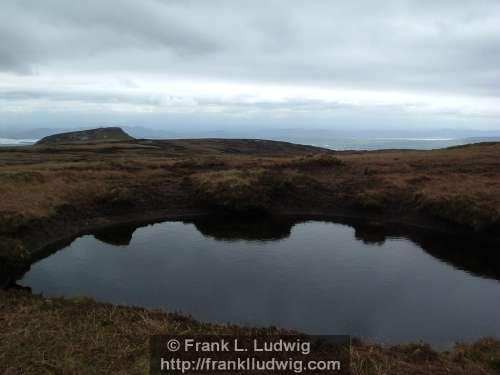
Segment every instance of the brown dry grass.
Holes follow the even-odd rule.
[[[89,299],[46,299],[23,292],[13,291],[7,293],[0,291],[0,320],[2,327],[0,334],[0,374],[147,374],[149,362],[148,353],[148,340],[151,335],[164,334],[240,334],[249,333],[250,329],[222,325],[202,324],[185,317],[156,311],[97,303]],[[485,339],[471,345],[460,344],[451,351],[440,353],[423,344],[415,344],[386,347],[355,342],[351,349],[353,375],[387,374],[424,375],[450,374],[457,375],[499,374],[500,342],[493,340]],[[279,332],[274,329],[265,329],[266,333]]]
[[[500,144],[488,144],[434,151],[329,152],[325,150],[266,141],[222,140],[180,140],[176,141],[141,141],[121,143],[40,148],[0,149],[0,234],[5,243],[25,229],[27,237],[34,222],[39,228],[45,221],[74,220],[68,216],[71,211],[88,220],[114,212],[120,215],[150,210],[178,208],[220,209],[242,211],[281,212],[287,210],[312,210],[329,213],[341,208],[359,209],[395,216],[409,213],[438,219],[467,228],[492,231],[500,228]],[[0,257],[8,252],[5,246],[0,246]]]
[[[252,211],[269,212],[272,206],[299,189],[309,188],[315,182],[306,176],[295,171],[287,171],[251,168],[253,169],[233,169],[214,172],[197,173],[191,176],[191,182],[194,192],[194,198],[202,204],[219,209],[238,212],[248,212]]]

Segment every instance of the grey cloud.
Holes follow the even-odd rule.
[[[121,105],[121,113],[130,113],[134,112],[133,108],[141,107],[159,113],[166,113],[170,112],[208,114],[215,110],[220,116],[229,115],[248,115],[257,116],[262,113],[268,116],[284,116],[290,118],[306,114],[313,117],[338,116],[345,114],[370,114],[376,117],[401,114],[409,108],[417,108],[423,105],[417,101],[408,101],[397,104],[369,104],[359,105],[355,103],[347,103],[340,100],[331,100],[300,98],[289,98],[277,101],[256,100],[250,97],[242,96],[237,96],[230,98],[205,97],[195,94],[189,97],[180,96],[173,94],[146,94],[139,92],[77,90],[53,88],[35,89],[0,89],[0,108],[8,103],[17,107],[29,105],[34,102],[47,102],[52,103],[49,110],[57,111],[70,105],[67,109],[71,111],[79,111],[93,109],[99,110],[108,105]],[[456,117],[463,113],[459,108],[447,110],[433,109],[434,115],[440,115]],[[469,119],[476,118],[495,119],[497,115],[485,114],[468,115]]]
[[[500,96],[500,24],[500,4],[497,0],[457,1],[389,0],[385,1],[271,0],[242,1],[226,0],[123,0],[107,1],[25,0],[0,3],[0,71],[22,73],[64,72],[102,74],[122,73],[131,75],[156,74],[244,82],[265,82],[337,88],[458,93],[470,95]]]
[[[31,73],[31,65],[37,58],[39,52],[36,43],[36,39],[24,32],[17,24],[23,21],[23,17],[9,17],[0,13],[0,72],[4,71],[25,74]]]
[[[247,111],[252,110],[267,111],[286,110],[291,107],[296,111],[320,111],[331,110],[336,108],[353,107],[337,102],[329,102],[321,100],[297,99],[291,99],[280,102],[256,101],[255,100],[249,101],[244,97],[228,99],[208,98],[192,96],[188,102],[185,97],[173,95],[147,95],[130,93],[112,92],[78,91],[55,89],[46,88],[48,89],[14,89],[12,90],[0,89],[0,101],[21,101],[46,100],[54,102],[77,102],[95,104],[118,103],[124,104],[156,106],[161,109],[171,106],[195,106],[206,109],[213,107],[226,108],[227,112]]]
[[[116,52],[124,51],[132,55],[146,51],[159,52],[173,50],[179,55],[202,54],[216,51],[219,47],[217,40],[208,38],[183,20],[178,13],[170,11],[167,5],[148,0],[142,2],[130,1],[113,1],[105,2],[92,0],[83,2],[70,2],[58,0],[50,0],[44,1],[29,0],[1,6],[0,22],[5,30],[0,35],[0,44],[6,51],[1,55],[0,66],[11,65],[30,65],[34,67],[54,64],[69,65],[78,69],[78,64],[84,67],[86,58],[99,57],[102,71],[115,67],[117,62],[127,68],[127,57]],[[23,35],[22,41],[14,37]],[[12,56],[19,56],[24,58],[13,59]],[[75,57],[84,58],[75,62]]]
[[[157,106],[162,106],[167,105],[169,101],[175,101],[176,97],[162,97],[151,95],[129,94],[109,91],[107,92],[85,91],[80,90],[76,91],[69,90],[53,89],[48,88],[46,89],[24,89],[10,90],[0,89],[0,101],[11,102],[22,102],[44,100],[54,102],[78,102],[82,104],[93,104],[97,105],[117,103],[122,104],[138,105]],[[177,100],[181,101],[182,97]]]

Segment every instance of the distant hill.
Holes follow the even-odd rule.
[[[129,135],[119,127],[108,127],[106,128],[100,128],[88,130],[71,132],[56,134],[45,137],[36,143],[38,145],[46,145],[76,143],[103,142],[101,141],[122,141],[133,140],[134,138]]]

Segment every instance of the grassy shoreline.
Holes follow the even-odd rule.
[[[99,303],[87,298],[74,299],[46,298],[15,290],[0,292],[0,319],[3,328],[0,332],[0,374],[35,374],[48,373],[81,374],[146,374],[148,370],[148,337],[157,334],[243,334],[255,333],[256,329],[227,325],[220,325],[198,322],[188,317],[161,311]],[[351,349],[352,369],[354,375],[383,374],[451,374],[458,375],[500,374],[500,341],[485,338],[472,344],[457,344],[452,350],[439,352],[422,343],[391,346],[364,343],[354,339]],[[285,332],[274,328],[263,328],[256,331],[269,334]]]

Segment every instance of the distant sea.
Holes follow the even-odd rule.
[[[482,142],[500,142],[500,137],[462,138],[369,138],[325,137],[314,137],[302,137],[278,138],[270,137],[269,139],[285,141],[294,143],[305,144],[332,149],[337,150],[369,150],[392,149],[410,149],[425,150],[438,149],[467,144]]]
[[[363,138],[331,137],[318,137],[296,136],[291,137],[281,136],[273,136],[269,137],[261,137],[268,139],[317,146],[337,150],[367,150],[390,149],[417,149],[424,150],[437,149],[477,142],[500,142],[500,137],[455,138]],[[20,139],[0,138],[0,146],[24,146],[33,144],[38,140],[34,139]]]
[[[20,146],[31,145],[38,141],[35,139],[16,139],[4,138],[0,138],[0,146]]]

